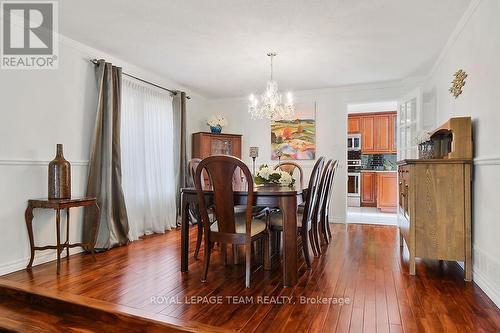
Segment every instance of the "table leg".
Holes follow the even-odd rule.
[[[70,214],[70,210],[68,207],[66,210],[66,240],[65,244],[68,245],[69,245],[69,228]],[[68,260],[69,258],[69,246],[67,246],[66,249],[66,254]]]
[[[57,243],[56,248],[57,246],[57,274],[61,273],[60,272],[60,256],[61,252],[60,235],[60,209],[57,209],[56,212],[56,229]]]
[[[182,192],[181,197],[181,272],[188,272],[188,263],[189,241],[189,222],[188,218],[189,214],[189,205],[186,198],[186,194]],[[207,249],[204,250],[207,251]]]
[[[27,266],[27,270],[31,268],[34,260],[34,252],[35,254],[34,245],[34,239],[32,223],[33,217],[33,209],[29,204],[25,212],[25,220],[27,228],[29,238],[30,246],[30,260]]]
[[[285,287],[291,287],[295,285],[298,279],[297,245],[297,200],[295,196],[289,196],[280,198],[280,208],[282,212],[283,220],[283,283]]]

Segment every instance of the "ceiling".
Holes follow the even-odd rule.
[[[62,34],[166,77],[209,98],[241,96],[262,91],[269,74],[267,51],[275,51],[279,54],[275,59],[275,76],[282,90],[299,90],[395,80],[427,74],[471,0],[206,0],[66,0],[60,3],[60,30]]]

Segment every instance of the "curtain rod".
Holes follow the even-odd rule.
[[[151,85],[155,87],[169,92],[173,94],[174,95],[176,95],[179,91],[169,89],[156,84],[146,80],[140,78],[122,71],[122,74],[147,84]],[[98,65],[99,63],[97,59],[90,59],[90,62],[94,64],[94,65]],[[186,94],[186,99],[191,99],[191,97],[187,95]]]

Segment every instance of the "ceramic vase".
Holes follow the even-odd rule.
[[[219,125],[215,125],[217,126],[210,126],[210,129],[212,133],[221,133],[222,129],[223,128]]]
[[[63,151],[63,144],[57,144],[56,153],[56,157],[49,163],[48,170],[48,199],[67,199],[71,198],[71,167],[69,162],[64,158]]]

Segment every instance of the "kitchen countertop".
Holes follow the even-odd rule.
[[[367,172],[384,173],[395,173],[398,171],[396,170],[361,170],[361,172]]]

